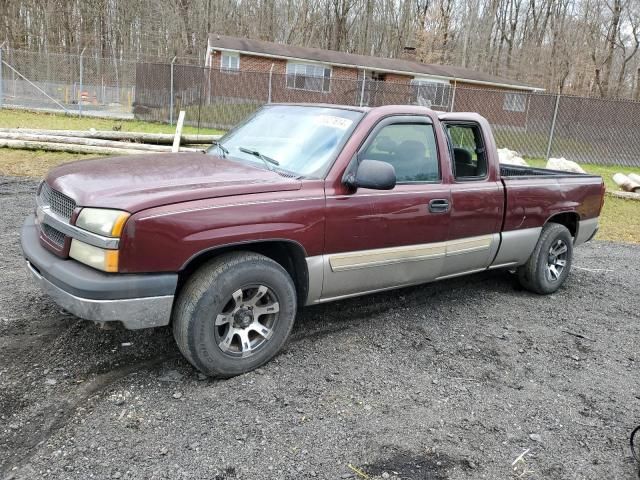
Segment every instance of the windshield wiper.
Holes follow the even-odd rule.
[[[251,149],[244,147],[237,147],[241,152],[249,154],[254,156],[262,160],[268,168],[269,170],[273,171],[271,164],[278,166],[281,164],[278,161],[263,154],[256,150]]]
[[[219,141],[215,140],[211,144],[217,147],[221,150],[223,154],[223,158],[227,158],[225,157],[229,154],[229,150],[220,143]]]

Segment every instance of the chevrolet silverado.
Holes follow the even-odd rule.
[[[327,105],[267,105],[202,153],[155,154],[87,160],[62,165],[50,171],[37,190],[35,213],[26,219],[20,238],[28,270],[48,295],[63,308],[79,317],[100,323],[118,321],[130,330],[171,325],[177,344],[187,360],[206,375],[228,377],[255,369],[273,357],[287,341],[298,307],[494,269],[514,269],[523,287],[540,295],[555,292],[569,275],[574,247],[591,239],[596,232],[604,194],[603,180],[597,176],[499,164],[495,143],[488,121],[474,113],[441,113],[419,106],[392,106],[361,108]]]

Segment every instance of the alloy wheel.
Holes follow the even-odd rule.
[[[566,243],[562,240],[558,238],[551,246],[549,250],[545,274],[547,279],[551,282],[555,282],[559,280],[566,266],[567,261],[568,249]]]
[[[250,285],[234,291],[222,312],[215,319],[215,339],[218,346],[225,354],[236,357],[247,357],[252,355],[263,346],[273,336],[275,324],[278,320],[279,306],[277,297],[271,289],[264,285]]]

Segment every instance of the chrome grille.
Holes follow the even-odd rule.
[[[38,202],[42,205],[50,206],[51,211],[69,221],[77,204],[72,199],[61,193],[53,189],[45,182],[43,182],[38,195]]]
[[[61,232],[47,224],[42,224],[41,227],[43,233],[52,243],[61,248],[64,246],[65,239],[65,235]]]

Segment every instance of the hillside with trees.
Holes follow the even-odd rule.
[[[78,53],[85,47],[90,55],[131,59],[171,59],[175,54],[184,62],[203,63],[208,32],[372,55],[398,57],[405,46],[414,46],[423,62],[456,65],[529,82],[552,91],[602,97],[620,97],[640,99],[640,0],[247,0],[0,0],[0,43],[5,40],[10,48],[50,52]]]

